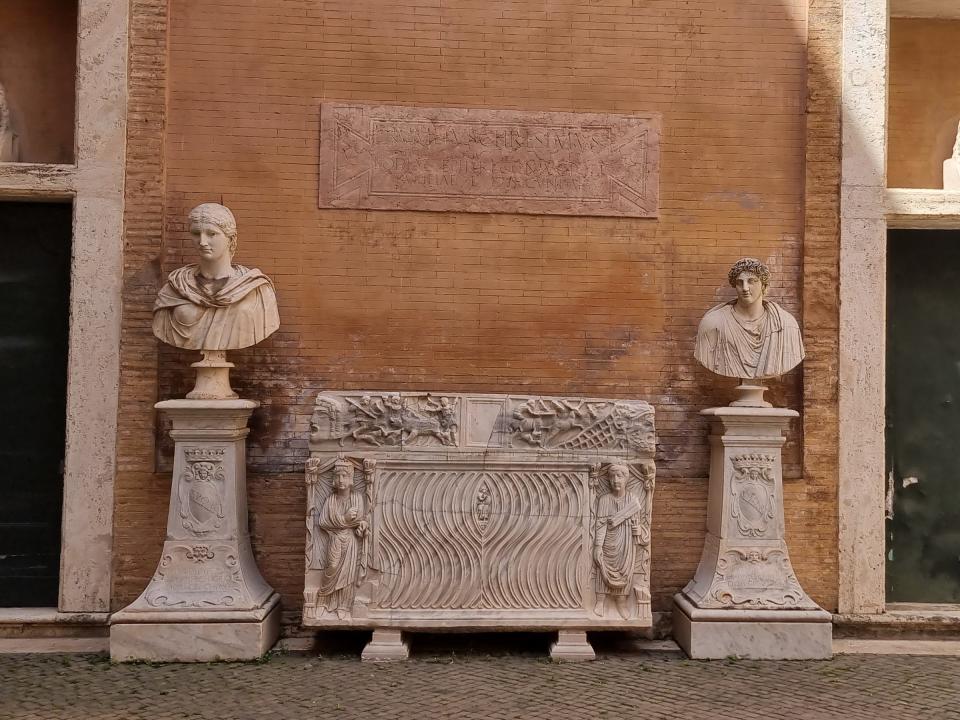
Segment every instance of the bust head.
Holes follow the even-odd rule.
[[[762,301],[767,289],[770,275],[768,267],[759,260],[752,258],[742,258],[733,265],[728,274],[728,282],[737,292],[737,306],[742,309],[753,307],[758,303]]]
[[[607,477],[611,492],[617,497],[621,496],[626,492],[629,475],[629,470],[626,465],[620,464],[613,464],[608,467]]]
[[[348,493],[352,490],[353,484],[354,469],[352,463],[348,460],[344,458],[339,458],[335,463],[333,469],[333,489],[339,493]]]
[[[232,259],[237,250],[237,224],[233,213],[225,206],[214,203],[203,203],[193,208],[189,214],[190,231],[200,255],[201,263]]]

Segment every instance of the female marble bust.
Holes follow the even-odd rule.
[[[232,263],[237,244],[237,225],[233,213],[221,204],[205,203],[194,208],[189,214],[190,228],[199,256],[199,262],[172,271],[159,293],[153,311],[153,332],[160,340],[180,348],[209,351],[221,351],[244,348],[259,343],[278,329],[279,319],[274,289],[270,279],[259,270]]]
[[[747,387],[750,382],[781,376],[800,363],[805,356],[799,327],[794,317],[776,303],[764,299],[769,280],[769,270],[761,261],[751,258],[744,258],[736,262],[728,274],[728,281],[737,291],[737,299],[712,308],[701,320],[697,334],[695,357],[706,369],[723,376],[740,378]]]

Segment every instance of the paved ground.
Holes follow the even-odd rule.
[[[535,637],[516,639],[508,652],[503,640],[490,642],[426,638],[414,647],[414,660],[381,666],[359,663],[359,645],[325,655],[277,654],[262,662],[191,665],[111,664],[105,657],[86,655],[0,655],[0,719],[181,720],[385,719],[484,718],[614,719],[671,718],[746,720],[842,718],[846,720],[942,719],[960,718],[960,658],[901,656],[843,656],[820,662],[689,661],[671,653],[628,654],[611,647],[594,663],[555,665],[545,659],[545,638]],[[526,652],[517,652],[517,642],[525,643]]]

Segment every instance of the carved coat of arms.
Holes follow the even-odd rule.
[[[225,474],[223,466],[224,450],[219,448],[189,448],[184,452],[187,466],[180,478],[178,488],[179,510],[182,526],[189,531],[202,535],[220,528],[224,520],[223,501]]]

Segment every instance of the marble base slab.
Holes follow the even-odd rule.
[[[143,661],[158,662],[200,662],[254,660],[262,656],[271,649],[279,637],[280,615],[279,596],[275,595],[263,610],[257,613],[239,612],[235,621],[212,622],[184,617],[178,621],[171,620],[167,612],[167,622],[151,622],[133,621],[119,613],[110,630],[110,659],[115,662]],[[201,613],[191,613],[197,617]]]
[[[596,660],[596,655],[592,646],[588,640],[585,632],[559,631],[557,640],[550,647],[550,657],[555,662],[579,662]]]
[[[699,610],[679,593],[674,599],[673,630],[675,640],[689,657],[695,659],[722,659],[730,657],[763,660],[791,660],[828,659],[832,657],[832,626],[830,614],[822,610]]]
[[[388,662],[406,660],[409,656],[409,643],[402,632],[395,630],[381,630],[374,630],[372,639],[365,647],[361,655],[361,660],[365,662]]]

